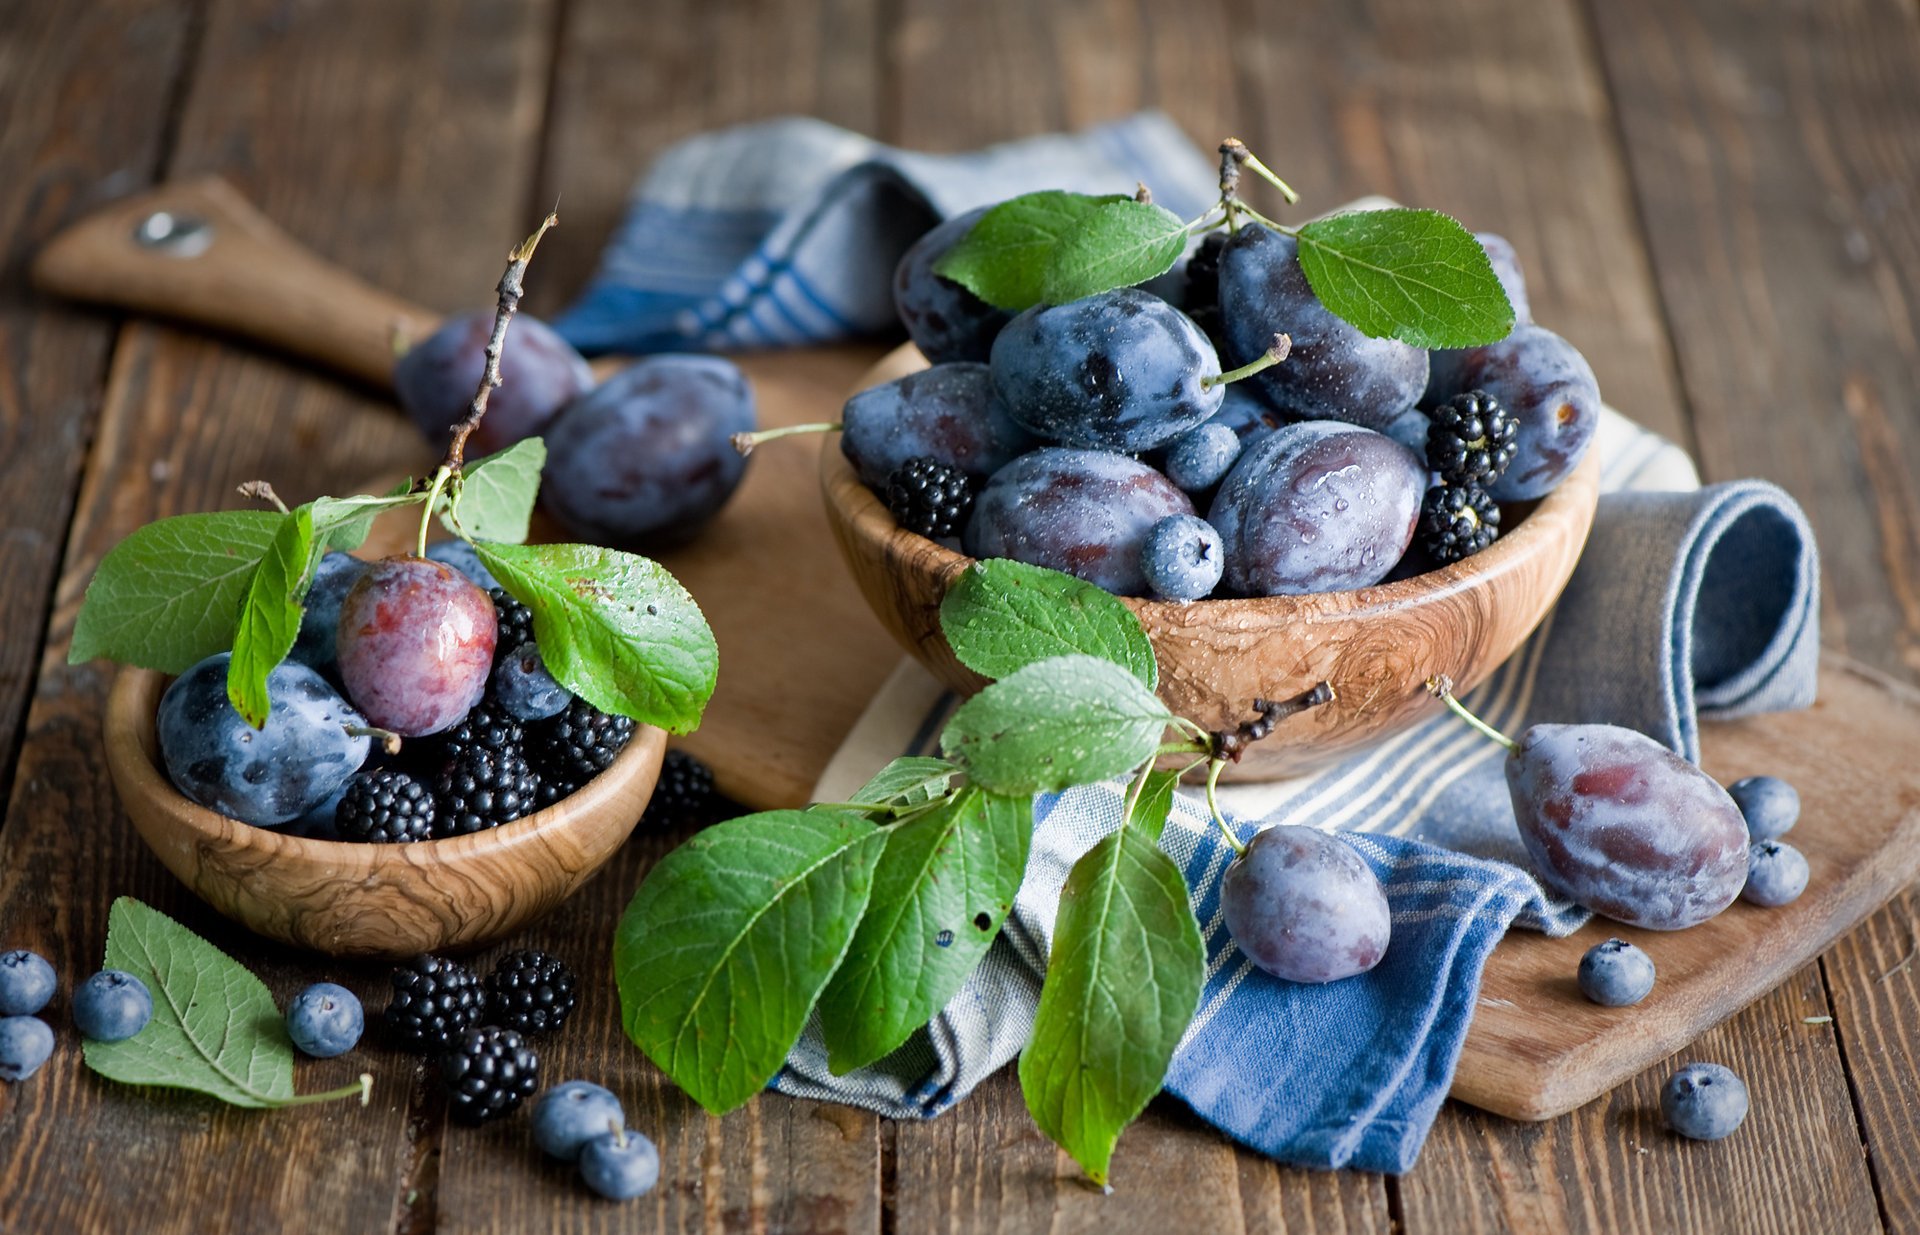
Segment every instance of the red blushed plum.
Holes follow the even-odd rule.
[[[1519,830],[1544,886],[1607,918],[1648,929],[1677,930],[1707,921],[1737,898],[1747,877],[1748,834],[1742,816],[1729,794],[1703,771],[1646,735],[1617,726],[1540,724],[1527,729],[1505,764]]]
[[[340,673],[349,697],[372,724],[410,738],[435,733],[456,724],[482,697],[489,679],[497,637],[496,613],[490,597],[462,573],[439,562],[411,556],[387,558],[371,565],[342,601],[337,641]]]
[[[1258,968],[1277,977],[1301,983],[1326,983],[1371,970],[1383,957],[1390,941],[1391,917],[1388,902],[1374,872],[1351,847],[1327,833],[1308,827],[1280,825],[1259,832],[1230,866],[1221,883],[1221,915],[1238,946]]]

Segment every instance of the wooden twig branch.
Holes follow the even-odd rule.
[[[521,279],[538,243],[549,229],[558,224],[557,214],[550,212],[535,231],[509,254],[509,262],[497,286],[497,306],[495,319],[485,350],[485,364],[482,376],[465,417],[454,425],[443,467],[451,474],[458,474],[463,464],[466,443],[485,415],[492,390],[502,384],[500,365],[506,332],[523,296]]]

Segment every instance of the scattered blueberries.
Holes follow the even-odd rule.
[[[569,1162],[577,1162],[586,1143],[626,1124],[624,1112],[616,1096],[606,1088],[586,1081],[575,1080],[553,1086],[539,1096],[532,1113],[533,1136],[539,1148],[548,1155]]]
[[[1637,1004],[1650,992],[1655,982],[1655,965],[1647,953],[1635,945],[1617,938],[1611,938],[1590,948],[1581,959],[1578,969],[1578,984],[1583,995],[1594,1003],[1611,1007],[1622,1007]]]
[[[564,709],[574,696],[555,679],[547,668],[536,643],[528,640],[498,659],[493,672],[492,687],[494,695],[506,711],[518,719],[528,721],[551,717]]]
[[[579,1167],[582,1178],[593,1191],[610,1200],[626,1200],[638,1197],[652,1190],[658,1180],[660,1169],[659,1152],[650,1139],[638,1133],[612,1129],[587,1142],[580,1153]]]
[[[151,1021],[154,1003],[147,987],[139,978],[120,970],[104,970],[92,976],[74,990],[71,1002],[71,1012],[74,1025],[85,1039],[102,1042],[115,1042],[134,1037]]]
[[[1189,601],[1201,599],[1213,591],[1221,580],[1224,558],[1220,536],[1212,525],[1195,515],[1175,515],[1161,520],[1150,529],[1143,548],[1142,568],[1147,586],[1156,596],[1172,601]]]
[[[54,1045],[54,1033],[45,1022],[32,1015],[0,1016],[0,1081],[17,1082],[31,1077],[50,1058]]]
[[[1788,782],[1772,776],[1753,776],[1741,779],[1728,786],[1728,792],[1745,818],[1751,839],[1757,842],[1774,840],[1788,832],[1796,823],[1802,807],[1797,790]]]
[[[1190,494],[1202,492],[1218,484],[1226,475],[1242,451],[1241,436],[1232,425],[1223,422],[1217,417],[1175,439],[1168,447],[1165,460],[1165,474],[1174,484]]]
[[[1741,896],[1748,902],[1765,907],[1778,907],[1794,901],[1804,892],[1810,877],[1808,860],[1794,847],[1781,841],[1765,840],[1753,844],[1749,852],[1748,875]]]
[[[31,1016],[46,1006],[57,988],[57,978],[52,966],[38,954],[24,949],[0,953],[0,1017]]]
[[[1679,1135],[1697,1140],[1718,1140],[1727,1137],[1740,1126],[1749,1111],[1749,1095],[1746,1087],[1737,1075],[1723,1065],[1711,1063],[1697,1063],[1684,1066],[1667,1081],[1661,1092],[1661,1109],[1668,1126]]]
[[[352,1050],[358,1043],[364,1031],[364,1015],[361,1003],[352,992],[334,983],[322,982],[308,987],[297,996],[289,1006],[285,1022],[290,1039],[299,1050],[313,1058],[333,1058]]]

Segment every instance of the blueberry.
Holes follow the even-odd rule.
[[[1174,515],[1159,521],[1149,531],[1142,551],[1142,570],[1148,586],[1155,595],[1167,600],[1190,601],[1206,597],[1221,580],[1224,561],[1219,533],[1209,523],[1195,515]]]
[[[464,540],[452,539],[429,544],[426,554],[427,558],[452,567],[465,575],[484,591],[500,587],[499,582],[481,561],[473,547]]]
[[[615,1200],[627,1200],[646,1194],[656,1185],[660,1171],[659,1154],[652,1141],[639,1133],[608,1131],[587,1142],[580,1152],[579,1167],[583,1179],[598,1195]]]
[[[74,990],[72,999],[71,1014],[75,1026],[86,1039],[103,1042],[116,1042],[136,1036],[150,1022],[153,1012],[153,1000],[145,984],[133,975],[117,970],[104,970],[94,975]]]
[[[1225,476],[1243,449],[1241,439],[1235,428],[1216,417],[1175,439],[1167,448],[1164,472],[1177,486],[1191,494],[1211,488]]]
[[[57,984],[56,974],[50,964],[36,953],[21,949],[0,954],[0,1016],[27,1016],[39,1012],[51,999]]]
[[[913,341],[932,363],[987,360],[993,339],[1012,316],[985,303],[965,287],[933,272],[933,266],[972,229],[987,209],[983,207],[946,220],[927,232],[907,250],[896,268],[893,285],[894,304]]]
[[[1770,776],[1753,776],[1739,780],[1728,786],[1728,791],[1745,819],[1751,839],[1755,841],[1774,840],[1789,831],[1797,821],[1801,808],[1800,798],[1796,789],[1786,781]]]
[[[367,723],[315,670],[285,661],[268,675],[269,715],[264,728],[255,731],[233,708],[225,691],[230,654],[222,653],[201,661],[167,688],[159,706],[155,725],[163,759],[172,782],[188,799],[240,821],[269,828],[293,821],[326,802],[365,761],[370,744],[367,736],[350,736],[342,726]]]
[[[547,669],[536,643],[529,641],[500,659],[493,671],[492,686],[494,695],[509,714],[522,721],[545,719],[563,710],[573,698],[572,693],[556,681]]]
[[[1667,1081],[1661,1092],[1661,1109],[1668,1126],[1676,1133],[1694,1140],[1717,1140],[1728,1136],[1740,1126],[1749,1111],[1749,1096],[1746,1086],[1730,1069],[1714,1063],[1696,1063],[1684,1066]]]
[[[625,1117],[621,1104],[612,1092],[599,1085],[575,1080],[551,1087],[537,1100],[532,1116],[534,1138],[540,1149],[550,1156],[567,1161],[579,1161],[582,1149],[590,1140],[608,1135],[614,1127],[625,1128]]]
[[[325,673],[333,670],[337,657],[337,635],[340,606],[347,593],[370,564],[345,553],[331,550],[321,558],[304,601],[304,611],[296,642],[288,655],[291,659]]]
[[[1613,1007],[1629,1006],[1640,1002],[1651,990],[1655,981],[1655,967],[1650,957],[1637,946],[1617,938],[1611,938],[1590,948],[1581,959],[1578,969],[1578,982],[1581,992],[1593,1003]]]
[[[289,1037],[299,1050],[314,1058],[334,1058],[347,1052],[357,1045],[364,1031],[364,1013],[361,1003],[352,992],[336,984],[323,982],[308,987],[298,995],[288,1007],[285,1022]]]
[[[54,1036],[49,1026],[36,1017],[22,1015],[0,1018],[0,1080],[15,1082],[30,1078],[50,1057],[54,1044]]]
[[[1753,844],[1749,851],[1747,877],[1741,896],[1751,903],[1766,907],[1778,907],[1794,901],[1805,891],[1810,875],[1808,860],[1794,847],[1783,842],[1767,840]]]

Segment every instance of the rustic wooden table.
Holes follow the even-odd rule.
[[[326,973],[380,1000],[381,973],[332,967],[245,938],[188,897],[125,826],[98,748],[108,667],[64,663],[73,614],[96,561],[120,536],[154,517],[227,505],[238,481],[270,476],[290,498],[339,491],[416,448],[405,425],[369,394],[217,339],[46,302],[25,288],[23,265],[38,242],[94,205],[163,178],[218,171],[320,253],[436,308],[465,307],[494,276],[501,251],[556,196],[567,221],[542,250],[532,307],[551,311],[583,280],[637,170],[675,138],[732,121],[803,111],[910,146],[949,150],[1161,106],[1203,142],[1235,132],[1324,204],[1379,190],[1508,234],[1526,266],[1536,314],[1583,347],[1612,403],[1694,448],[1709,478],[1765,474],[1803,501],[1823,537],[1828,641],[1899,678],[1920,679],[1920,11],[1913,0],[1374,0],[1368,3],[822,0],[756,5],[723,0],[0,0],[0,794],[0,944],[34,946],[70,976],[97,966],[111,897],[137,894],[247,957],[282,997]],[[604,974],[612,918],[662,844],[638,842],[530,941],[569,955],[592,980],[582,1016],[546,1057],[553,1075],[610,1077],[665,1154],[665,1184],[634,1206],[599,1204],[528,1148],[524,1124],[453,1130],[410,1059],[373,1049],[374,1103],[265,1116],[112,1086],[86,1071],[70,1040],[34,1083],[0,1087],[0,1231],[666,1230],[1855,1231],[1920,1229],[1920,990],[1912,892],[1698,1046],[1747,1078],[1757,1106],[1742,1135],[1716,1146],[1676,1142],[1657,1127],[1658,1068],[1562,1120],[1524,1126],[1449,1105],[1409,1176],[1307,1174],[1238,1150],[1165,1099],[1121,1143],[1117,1197],[1096,1196],[1031,1125],[1008,1075],[944,1118],[921,1126],[769,1096],[722,1120],[700,1115],[621,1039]]]

